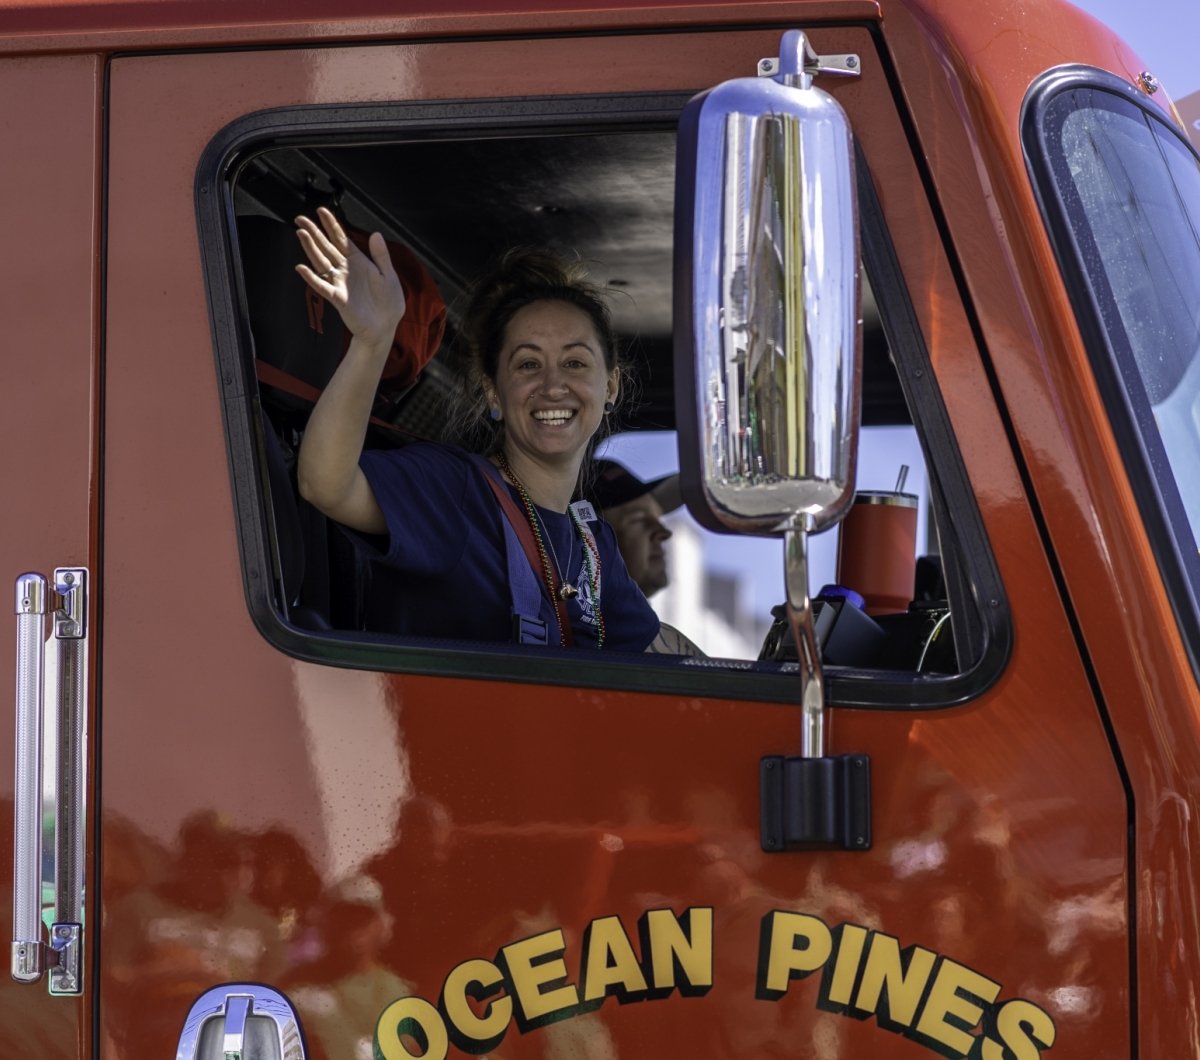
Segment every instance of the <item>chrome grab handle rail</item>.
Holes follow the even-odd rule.
[[[57,958],[51,962],[49,987],[51,994],[72,995],[81,993],[83,900],[84,890],[84,802],[86,692],[87,570],[82,568],[60,568],[55,571],[56,610],[54,620],[54,634],[58,657],[58,685],[55,836],[55,920],[50,935],[50,945]]]
[[[36,982],[49,969],[51,994],[76,995],[82,992],[82,930],[84,907],[84,864],[87,587],[89,574],[85,568],[57,568],[52,588],[41,574],[25,573],[16,580],[17,646],[14,836],[13,937],[11,961],[11,976],[19,982]],[[55,767],[54,920],[47,944],[42,931],[43,846],[42,842],[45,670],[47,615],[52,615],[57,671],[57,697]]]
[[[25,573],[16,580],[17,645],[16,664],[16,733],[15,756],[13,933],[11,963],[11,977],[22,982],[37,982],[43,974],[43,956],[41,910],[41,806],[43,691],[47,581],[41,574]]]

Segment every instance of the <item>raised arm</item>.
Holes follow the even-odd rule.
[[[295,268],[311,289],[335,306],[353,339],[341,363],[312,412],[300,448],[297,470],[300,494],[329,517],[349,527],[368,533],[383,533],[386,529],[385,519],[359,463],[374,398],[396,328],[405,311],[405,297],[381,234],[371,234],[367,256],[351,242],[335,216],[322,206],[317,212],[320,224],[305,216],[296,218],[297,233],[309,263]]]

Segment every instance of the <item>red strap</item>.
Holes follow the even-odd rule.
[[[320,389],[262,360],[255,360],[256,373],[259,380],[264,384],[270,386],[315,405],[322,393]],[[372,416],[369,423],[404,437],[421,438],[411,432],[405,431],[382,419]]]
[[[540,582],[544,584],[545,568],[526,514],[516,503],[503,485],[490,475],[485,475],[486,480],[494,493],[503,513],[513,527],[531,565]],[[565,603],[559,595],[560,581],[557,573],[551,566],[550,573],[552,584],[551,602],[555,609],[563,642],[567,646],[573,646],[574,639]]]

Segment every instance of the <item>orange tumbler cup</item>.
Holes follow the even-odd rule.
[[[865,612],[871,616],[906,612],[915,592],[917,507],[918,498],[911,494],[881,491],[857,492],[853,505],[841,523],[838,557],[838,584],[856,591],[865,598]]]

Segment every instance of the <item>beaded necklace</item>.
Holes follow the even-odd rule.
[[[502,450],[498,450],[496,455],[497,463],[501,471],[512,483],[520,496],[535,542],[542,567],[542,577],[551,601],[555,598],[554,586],[555,574],[546,545],[547,535],[543,534],[541,520],[524,484],[516,475]],[[568,514],[576,533],[580,540],[584,566],[591,591],[593,613],[596,621],[598,650],[602,648],[605,638],[605,624],[600,603],[601,563],[597,546],[591,534],[587,533],[575,508],[569,505]],[[557,595],[564,602],[578,593],[560,574],[561,586]],[[560,644],[565,645],[565,633],[561,627],[566,608],[560,610]]]
[[[558,597],[564,602],[578,595],[578,591],[575,585],[569,583],[568,579],[573,553],[574,540],[568,542],[567,563],[565,569],[558,559],[554,540],[535,505],[534,511],[538,521],[544,541],[549,547],[552,560],[559,577]],[[583,554],[586,560],[586,549]]]

